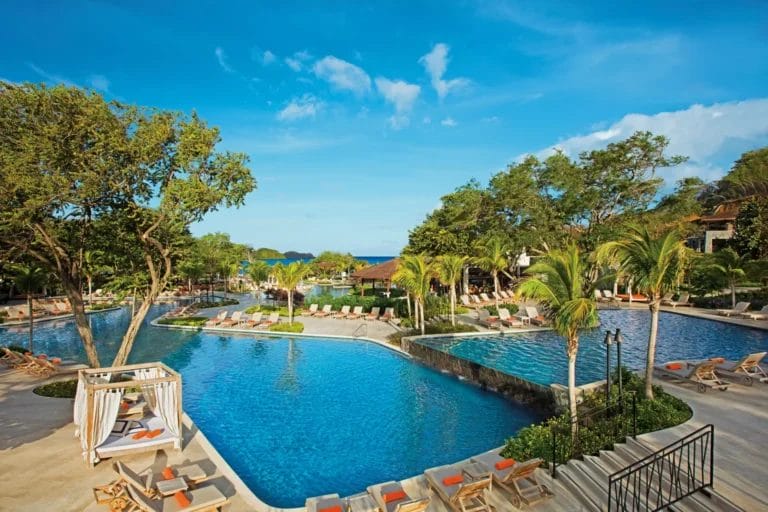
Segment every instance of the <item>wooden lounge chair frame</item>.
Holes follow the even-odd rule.
[[[768,352],[760,352],[747,355],[739,361],[725,361],[721,363],[715,363],[716,371],[720,374],[739,380],[740,383],[750,387],[755,379],[768,384],[768,373],[759,364]]]
[[[745,312],[737,315],[743,318],[754,320],[764,320],[768,318],[768,304],[762,307],[760,311],[754,312],[745,311]]]
[[[355,306],[352,311],[347,315],[347,319],[356,319],[360,318],[364,315],[363,312],[363,306]]]
[[[207,485],[184,492],[191,496],[192,503],[187,507],[180,509],[188,512],[196,512],[223,509],[231,500],[225,496],[213,485]],[[144,495],[132,485],[128,484],[126,488],[127,492],[126,500],[129,499],[134,507],[130,510],[140,510],[146,512],[158,512],[171,508],[165,506],[166,502],[170,502],[172,507],[176,505],[174,495],[157,500],[150,499]],[[210,499],[207,500],[203,499],[204,504],[198,505],[194,503],[196,496],[201,496],[206,495],[218,495],[216,500]]]
[[[351,305],[343,305],[339,311],[332,314],[331,317],[334,318],[338,319],[342,319],[346,318],[349,314],[351,309]]]
[[[303,316],[312,316],[317,312],[318,308],[319,307],[317,303],[312,303],[308,309],[301,311],[300,315]]]
[[[430,497],[413,498],[407,494],[404,498],[388,503],[384,501],[384,494],[400,491],[405,492],[401,484],[395,481],[391,481],[367,487],[367,491],[374,499],[378,505],[381,511],[387,512],[391,510],[391,512],[425,512],[431,503]]]
[[[321,311],[319,311],[315,312],[312,316],[317,317],[326,317],[332,314],[333,313],[332,309],[332,305],[328,304],[324,305]]]
[[[364,316],[365,321],[366,320],[375,320],[379,318],[381,308],[377,306],[373,307],[372,306],[371,312]]]
[[[750,305],[750,302],[738,302],[733,309],[718,309],[717,314],[721,316],[731,317],[732,316],[739,316],[747,311]]]
[[[655,368],[661,375],[683,381],[688,381],[697,384],[697,390],[701,393],[705,392],[710,388],[716,388],[722,391],[727,390],[729,384],[720,379],[715,370],[715,363],[711,361],[703,361],[696,363],[692,363],[684,361],[671,361]],[[683,367],[678,370],[671,370],[666,367],[671,364],[679,364]]]

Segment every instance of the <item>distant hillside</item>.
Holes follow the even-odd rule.
[[[285,258],[299,259],[297,258],[304,259],[310,259],[315,257],[312,253],[305,253],[293,251],[287,251],[283,254]]]
[[[268,248],[259,248],[253,252],[253,257],[257,259],[282,259],[287,257],[287,256],[274,249]]]

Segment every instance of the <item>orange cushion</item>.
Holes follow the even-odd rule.
[[[171,480],[175,478],[175,475],[172,468],[171,467],[167,467],[163,470],[162,474],[165,480]]]
[[[716,357],[714,358],[710,358],[710,361],[713,363],[717,364],[721,364],[725,362],[725,358],[721,357]]]
[[[459,484],[463,482],[463,476],[460,474],[456,475],[454,475],[446,477],[443,479],[443,484],[447,486],[451,486]]]
[[[319,510],[318,512],[342,512],[342,507],[339,505],[335,505],[333,506],[324,508]]]
[[[664,366],[669,370],[679,370],[683,368],[683,365],[680,363],[671,363]]]
[[[501,470],[508,468],[514,465],[517,462],[513,459],[503,459],[505,460],[498,461],[495,465],[496,469]]]
[[[408,496],[404,490],[400,489],[400,490],[390,492],[383,495],[383,499],[385,503],[401,500],[407,498]]]
[[[48,358],[49,357],[45,354],[40,354],[36,357],[38,357],[38,359],[42,359],[44,360]]]
[[[51,362],[56,365],[61,364],[62,361],[61,358],[57,357],[55,357],[51,359]]]
[[[164,429],[157,429],[147,433],[146,436],[149,439],[156,437],[163,433]]]
[[[178,504],[181,508],[185,508],[191,505],[191,502],[187,497],[183,491],[179,491],[174,494],[174,496]]]
[[[149,433],[149,431],[145,430],[141,430],[132,435],[132,439],[137,440],[142,438],[148,435]]]

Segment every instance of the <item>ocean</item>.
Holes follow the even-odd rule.
[[[388,261],[396,257],[397,256],[355,256],[356,259],[364,261],[372,265],[374,265]],[[312,260],[312,258],[286,258],[282,259],[268,259],[260,260],[265,262],[271,266],[281,261],[284,264],[289,264],[295,261],[299,261],[308,262]]]

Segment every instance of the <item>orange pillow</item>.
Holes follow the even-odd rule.
[[[680,363],[671,363],[664,366],[669,370],[679,370],[683,368],[683,365]]]
[[[141,430],[132,435],[132,439],[137,440],[142,438],[148,435],[149,433],[149,431],[145,430]]]
[[[62,364],[60,363],[62,362],[61,358],[57,357],[55,357],[51,359],[51,362],[56,365]]]
[[[177,491],[174,496],[180,508],[185,508],[191,505],[191,502],[187,497],[183,491]]]
[[[40,354],[36,357],[39,359],[41,359],[45,360],[49,357],[45,354]]]
[[[496,469],[501,470],[508,468],[514,465],[517,462],[513,459],[503,459],[505,460],[498,461],[495,465]]]
[[[725,362],[725,358],[721,357],[717,357],[713,358],[710,358],[710,362],[717,364],[721,364]]]
[[[339,505],[335,505],[333,506],[324,508],[319,510],[318,512],[342,512],[342,507]]]
[[[407,498],[408,496],[404,490],[400,489],[400,490],[390,492],[383,495],[383,499],[385,503],[389,503],[395,501],[401,500]]]
[[[163,470],[162,474],[165,480],[171,480],[175,478],[175,475],[172,468],[171,467],[167,467]]]
[[[164,432],[164,429],[157,429],[147,433],[146,436],[149,439],[151,439],[158,436]]]
[[[443,479],[443,484],[447,486],[451,486],[459,484],[463,482],[463,476],[460,474],[456,475],[454,475],[446,477]]]

